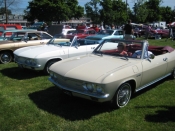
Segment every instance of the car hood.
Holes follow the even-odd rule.
[[[42,45],[40,46],[32,46],[19,49],[15,51],[14,50],[14,54],[20,56],[30,58],[34,58],[38,56],[39,55],[50,52],[54,51],[65,50],[63,49],[68,49],[69,47],[60,46],[48,45]]]
[[[114,72],[115,71],[125,67],[132,63],[127,60],[121,59],[117,57],[101,56],[92,55],[89,55],[85,56],[73,58],[72,58],[53,64],[50,68],[50,70],[65,77],[82,80],[86,81],[97,82],[97,79],[102,78]]]

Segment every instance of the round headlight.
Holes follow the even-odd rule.
[[[103,89],[99,86],[98,87],[97,85],[96,90],[98,93],[103,93]]]
[[[89,91],[93,91],[94,89],[92,84],[88,83],[87,82],[86,86]]]
[[[36,61],[35,60],[31,60],[31,63],[32,65],[36,65]]]

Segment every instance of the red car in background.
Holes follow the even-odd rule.
[[[169,35],[169,29],[153,28],[152,29],[150,32],[150,36],[153,37],[159,36],[158,37],[159,39],[163,38],[167,38]]]
[[[89,28],[84,27],[86,28],[77,28],[75,32],[72,34],[70,35],[77,36],[79,38],[84,38],[88,36],[95,35],[96,33],[97,32],[93,29]]]
[[[7,30],[21,30],[22,28],[22,26],[17,24],[0,24],[0,37],[2,35],[2,31]],[[7,32],[6,37],[9,37],[13,34],[11,32]]]

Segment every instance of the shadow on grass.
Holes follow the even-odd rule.
[[[8,68],[1,70],[1,73],[5,76],[9,76],[7,77],[11,78],[19,80],[28,79],[35,77],[42,76],[46,75],[41,71],[36,71],[28,69],[21,69],[17,67],[11,67],[13,68]]]
[[[31,100],[37,105],[37,107],[50,113],[53,114],[57,115],[71,121],[88,119],[95,115],[102,114],[100,113],[110,112],[114,110],[110,105],[108,102],[104,103],[101,103],[95,102],[81,98],[76,97],[72,97],[63,93],[62,92],[60,89],[54,86],[45,90],[41,90],[36,92],[31,93],[28,95]],[[171,79],[167,78],[145,89],[134,94],[133,98],[135,99],[138,96],[150,90],[160,84]]]
[[[135,107],[138,108],[152,108],[150,109],[156,108],[154,109],[158,108],[162,108],[162,110],[160,109],[155,112],[157,114],[153,114],[149,115],[151,114],[145,116],[145,120],[151,122],[160,122],[158,123],[162,122],[163,123],[168,122],[170,121],[175,122],[175,106],[143,106],[141,107]],[[152,89],[153,88],[154,88],[160,84],[166,81],[172,80],[172,79],[168,77],[150,86],[149,87],[142,90],[134,94],[135,95],[131,98],[134,98]]]
[[[151,109],[155,108],[158,109],[156,108],[161,108],[163,109],[159,109],[154,113],[156,114],[151,114],[150,116],[150,114],[145,116],[145,120],[151,122],[165,123],[168,122],[175,122],[175,106],[146,106],[144,107],[135,107],[138,108],[147,108]]]
[[[109,103],[99,103],[84,99],[75,97],[72,97],[63,93],[62,92],[61,90],[56,87],[50,87],[52,88],[48,88],[48,89],[35,92],[28,95],[31,100],[37,105],[37,107],[50,113],[53,114],[57,115],[71,121],[88,119],[95,115],[106,112],[109,112],[113,110],[109,105]]]

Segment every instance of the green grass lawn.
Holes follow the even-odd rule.
[[[146,89],[139,92],[134,95],[127,106],[123,108],[114,110],[109,107],[108,103],[98,103],[79,98],[72,97],[62,94],[61,91],[50,82],[48,80],[48,76],[42,73],[29,70],[20,70],[14,62],[7,64],[0,64],[0,131],[26,131],[24,130],[33,131],[102,131],[175,131],[175,80],[167,78],[153,85]],[[165,42],[165,39],[159,40],[155,40],[153,39],[149,41],[151,45],[169,45],[175,48],[175,41],[170,41]]]

